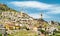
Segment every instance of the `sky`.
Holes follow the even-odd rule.
[[[0,3],[6,4],[7,6],[20,12],[21,11],[28,14],[30,16],[37,19],[40,18],[40,14],[42,13],[43,15],[43,19],[47,21],[51,21],[51,20],[60,22],[60,0],[0,0]]]

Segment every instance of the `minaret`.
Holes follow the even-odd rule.
[[[41,12],[40,17],[40,19],[43,19],[43,16]]]

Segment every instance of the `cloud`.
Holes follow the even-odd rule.
[[[19,7],[28,7],[35,8],[39,8],[41,10],[51,10],[46,13],[50,14],[60,14],[60,5],[51,4],[41,3],[43,2],[31,1],[14,1],[9,3]]]
[[[29,12],[28,14],[34,18],[40,18],[40,14],[38,13],[39,11],[37,13],[36,10],[34,9],[30,10],[32,9],[29,10],[25,9],[25,8],[29,8],[27,9],[32,8],[36,8],[40,10],[41,11],[42,9],[43,11],[42,13],[45,12],[45,14],[43,14],[43,18],[52,18],[50,15],[53,14],[60,14],[60,5],[50,4],[48,4],[36,1],[14,1],[9,3],[13,5],[21,8],[22,6],[24,9],[22,10]],[[49,11],[45,11],[43,10],[47,10]],[[34,10],[35,10],[35,11],[31,11]],[[33,13],[32,14],[32,12],[33,12]],[[34,12],[35,12],[35,13],[34,14]],[[47,16],[47,14],[48,14],[48,15]],[[54,19],[55,18],[53,18],[53,19]]]
[[[41,2],[33,1],[25,1],[17,2],[19,1],[15,1],[10,3],[16,6],[21,7],[21,6],[24,7],[30,7],[35,8],[46,9],[50,8],[52,5],[46,4]]]
[[[49,10],[51,11],[46,13],[55,14],[60,14],[60,6],[52,6]]]

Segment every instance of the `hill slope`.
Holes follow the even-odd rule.
[[[0,3],[0,11],[15,11],[17,10],[13,10],[13,9],[8,7],[7,5],[3,4]]]
[[[31,17],[27,14],[26,13],[18,12],[17,11],[10,8],[6,5],[4,4],[0,4],[0,24],[5,24],[5,22],[9,23],[9,22],[14,24],[18,23],[16,24],[29,24],[40,25],[42,22],[44,25],[45,20],[41,19],[43,20],[37,19],[35,19]]]
[[[20,24],[22,20],[28,20],[31,18],[32,20],[32,17],[31,17],[25,13],[19,12],[17,12],[17,11],[10,8],[6,5],[4,4],[0,4],[0,22],[9,22],[7,21],[12,22],[14,21],[15,23],[19,22]],[[24,23],[25,21],[22,22]]]

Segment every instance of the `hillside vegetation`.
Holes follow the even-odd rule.
[[[1,13],[3,11],[12,11],[16,12],[16,10],[12,10],[14,9],[8,7],[7,5],[3,4],[0,3],[0,9]]]

